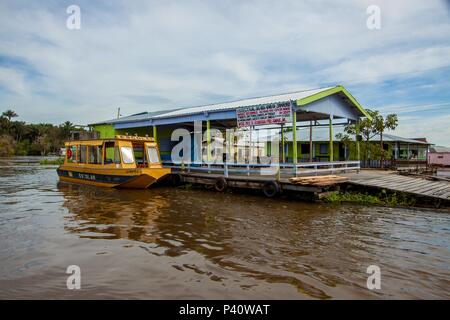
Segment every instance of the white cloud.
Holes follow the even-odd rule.
[[[0,87],[4,87],[7,90],[17,95],[22,96],[31,93],[26,82],[23,72],[10,68],[5,68],[0,66]]]
[[[0,69],[0,84],[17,95],[0,96],[2,103],[13,106],[22,118],[29,121],[44,121],[61,122],[68,119],[81,124],[114,117],[118,105],[124,114],[216,102],[216,95],[232,99],[316,87],[322,83],[354,81],[363,78],[370,78],[355,96],[360,97],[362,92],[371,91],[373,96],[377,95],[370,82],[396,77],[396,74],[450,65],[450,27],[444,5],[438,1],[378,1],[382,15],[382,28],[378,32],[366,29],[366,9],[373,1],[339,1],[229,1],[225,2],[188,0],[184,1],[131,1],[105,4],[81,1],[81,30],[67,30],[65,22],[67,15],[63,3],[0,2],[0,57],[14,57],[23,61],[39,75],[32,76],[11,67]],[[395,105],[405,105],[402,100]]]
[[[379,82],[390,77],[399,77],[414,73],[422,72],[450,66],[450,46],[445,46],[441,47],[434,47],[415,49],[407,51],[400,51],[376,54],[364,57],[347,59],[339,64],[323,70],[322,74],[326,77],[334,79],[340,79],[347,82],[362,82],[366,83]]]
[[[213,63],[218,67],[216,68],[221,68],[229,72],[234,76],[240,81],[243,81],[252,85],[256,83],[260,76],[256,70],[250,66],[250,64],[239,57],[233,57],[223,53],[218,53],[213,55],[212,59]]]
[[[443,103],[425,104],[405,105],[401,106],[402,105],[388,105],[381,107],[375,108],[383,114],[387,114],[395,112],[397,114],[407,114],[426,111],[430,111],[441,110],[450,111],[450,102]],[[405,117],[401,118],[405,120]]]
[[[400,117],[399,125],[393,134],[405,137],[413,138],[426,137],[429,142],[439,145],[450,146],[450,115],[446,115],[444,116],[441,115],[427,118],[419,117]]]

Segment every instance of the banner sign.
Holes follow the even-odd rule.
[[[251,106],[239,108],[236,110],[237,118],[237,127],[243,127],[274,124],[282,124],[291,121],[292,114],[291,113],[291,106],[289,102],[284,103],[268,104],[263,105]]]

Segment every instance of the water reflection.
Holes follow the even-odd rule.
[[[307,261],[310,254],[321,255],[321,251],[329,251],[328,247],[335,245],[340,236],[353,232],[352,228],[359,216],[353,214],[349,216],[352,221],[346,221],[345,216],[333,217],[329,208],[306,203],[302,204],[302,212],[298,212],[298,202],[284,202],[281,206],[275,202],[258,197],[227,194],[217,194],[201,190],[167,189],[158,189],[137,191],[100,189],[74,185],[59,184],[58,188],[64,195],[64,205],[71,213],[65,227],[68,231],[78,233],[82,238],[103,239],[127,239],[144,243],[139,246],[151,255],[177,257],[193,251],[201,255],[221,269],[265,282],[292,285],[301,293],[314,298],[331,298],[320,287],[333,287],[347,282],[339,278],[339,273],[324,273]],[[225,278],[201,269],[194,263],[172,264],[177,271],[192,270],[199,274],[211,275],[212,279],[221,282]],[[355,208],[353,213],[358,213],[359,208]],[[332,256],[323,260],[329,260]]]

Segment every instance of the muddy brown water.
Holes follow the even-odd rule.
[[[210,299],[345,299],[450,298],[450,213],[428,209],[389,208],[353,205],[334,205],[301,202],[291,198],[272,200],[256,195],[236,192],[220,193],[206,190],[163,187],[146,190],[113,190],[58,182],[55,166],[40,166],[36,158],[0,159],[0,299],[87,298]],[[67,290],[66,267],[77,264],[81,270],[81,290]],[[368,265],[378,265],[381,270],[381,289],[371,291],[366,287]]]

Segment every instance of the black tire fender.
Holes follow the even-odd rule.
[[[216,179],[214,185],[215,190],[219,192],[224,192],[226,190],[228,185],[226,179],[224,177],[220,177]]]
[[[275,196],[280,192],[280,188],[279,184],[275,181],[268,181],[264,183],[262,189],[263,192],[266,197],[271,198]]]
[[[171,180],[172,186],[179,186],[181,184],[182,178],[180,174],[172,174],[171,176]]]

